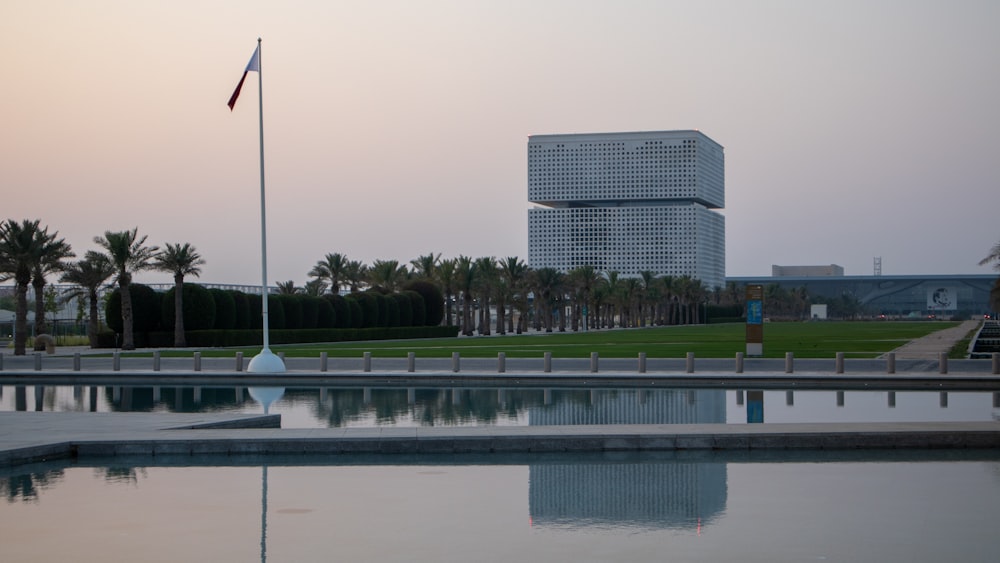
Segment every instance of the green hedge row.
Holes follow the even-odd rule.
[[[376,340],[457,337],[460,328],[456,326],[391,327],[356,329],[305,329],[289,330],[285,329],[269,330],[269,339],[271,344],[287,344]],[[242,330],[212,330],[186,331],[187,344],[192,347],[228,347],[261,345],[263,340],[262,329]],[[164,348],[173,346],[173,333],[166,331],[138,332],[134,334],[135,346],[142,348]],[[121,344],[119,334],[111,332],[106,332],[98,334],[98,348],[116,348]]]
[[[299,335],[299,331],[438,327],[442,320],[440,302],[444,297],[435,285],[424,282],[413,282],[403,292],[389,295],[373,291],[340,296],[268,295],[268,325],[272,332],[285,330]],[[191,338],[199,331],[245,331],[262,329],[262,296],[233,290],[209,289],[193,283],[183,285],[183,316],[188,345],[204,346]],[[145,285],[133,283],[129,288],[133,309],[133,333],[137,346],[171,346],[172,338],[162,343],[159,336],[150,336],[145,344],[138,339],[139,334],[171,333],[175,315],[174,289],[160,293]],[[121,315],[121,295],[119,289],[114,289],[107,302],[105,312],[109,328],[119,335],[123,330]],[[317,341],[368,339],[340,336]],[[394,336],[391,338],[412,338],[408,336]],[[314,342],[318,340],[301,340],[297,342]],[[112,339],[110,347],[116,346]]]

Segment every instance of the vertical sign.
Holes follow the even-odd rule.
[[[763,356],[763,285],[747,285],[745,294],[746,310],[746,356]]]

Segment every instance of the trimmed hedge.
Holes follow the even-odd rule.
[[[352,329],[269,330],[269,340],[271,344],[287,344],[356,341],[399,339],[439,338],[457,337],[460,328],[456,326],[442,326],[428,327],[413,327]],[[186,332],[187,345],[194,347],[225,347],[261,345],[264,333],[260,330],[202,330]],[[155,347],[167,348],[173,345],[173,332],[160,331],[134,334],[136,346],[140,348]],[[114,348],[121,344],[115,333],[103,332],[98,335],[97,348]]]
[[[237,320],[237,310],[236,301],[234,297],[234,292],[215,288],[208,289],[212,295],[215,305],[215,324],[210,328],[218,330],[231,330],[236,328]]]
[[[129,287],[132,306],[133,322],[133,337],[136,333],[154,331],[161,329],[161,301],[163,294],[157,292],[145,284],[131,283]],[[105,320],[113,332],[123,333],[123,325],[121,309],[121,297],[120,288],[116,288],[109,297],[105,309]]]
[[[183,284],[183,315],[185,331],[192,330],[206,330],[215,328],[216,318],[216,303],[211,291],[198,284],[187,283]],[[175,288],[170,288],[163,296],[161,300],[161,316],[163,329],[168,329],[174,326],[175,318]]]
[[[345,298],[338,294],[328,294],[323,296],[323,299],[329,302],[333,308],[333,324],[331,328],[351,328],[352,324],[351,313],[350,307]],[[328,328],[322,326],[319,328]]]
[[[432,283],[420,280],[416,280],[408,283],[403,286],[403,290],[414,291],[420,294],[423,298],[425,312],[423,324],[431,326],[436,326],[442,323],[444,316],[444,298],[443,294],[438,286]]]
[[[239,330],[247,330],[251,329],[251,306],[247,294],[240,291],[233,290],[228,293],[231,293],[235,304],[236,318],[234,329]]]

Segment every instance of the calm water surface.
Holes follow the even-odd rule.
[[[202,462],[225,466],[173,466],[161,459],[117,460],[114,465],[38,465],[0,472],[0,521],[4,561],[526,561],[996,561],[1000,544],[995,515],[1000,502],[1000,453],[967,452],[738,454],[728,453],[677,454],[486,456],[296,458],[292,460],[211,458]]]
[[[876,422],[983,421],[1000,419],[1000,392],[877,391],[758,391],[630,388],[624,389],[429,387],[287,388],[273,389],[233,387],[13,386],[0,386],[0,411],[157,412],[208,412],[263,413],[264,405],[258,400],[269,392],[280,397],[268,405],[268,412],[282,415],[283,428],[376,426],[628,424],[787,422]]]

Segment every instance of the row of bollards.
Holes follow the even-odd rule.
[[[889,352],[885,358],[885,373],[890,374],[896,373],[896,354]],[[845,353],[837,352],[835,356],[835,372],[842,375],[845,371]],[[948,354],[943,352],[938,357],[939,374],[949,374]],[[685,356],[685,373],[695,373],[695,354],[689,351]],[[745,357],[743,352],[736,352],[734,370],[738,374],[744,372]],[[788,351],[785,355],[784,372],[788,374],[794,373],[794,354]],[[542,371],[549,374],[552,370],[552,352],[543,352]],[[638,355],[637,373],[646,373],[647,365],[647,354],[641,351]],[[599,373],[599,354],[593,351],[590,355],[589,372]],[[407,372],[416,372],[416,352],[407,352]],[[244,371],[245,363],[243,352],[235,352],[235,371],[240,372]],[[497,373],[506,373],[506,353],[500,352],[497,357]],[[372,372],[372,359],[371,352],[363,352],[363,372]],[[456,373],[461,372],[461,358],[459,352],[453,352],[451,370]],[[195,351],[193,355],[193,371],[202,372],[202,353]],[[121,353],[115,350],[112,355],[112,371],[121,371]],[[1000,374],[1000,353],[992,353],[992,375]],[[327,352],[321,352],[319,370],[326,373],[329,368],[329,357]],[[152,369],[157,372],[161,370],[161,351],[153,351]],[[72,359],[72,371],[81,371],[82,367],[81,353],[75,353]],[[33,358],[35,371],[42,371],[42,354],[35,353]],[[0,372],[4,369],[4,355],[0,353]],[[284,361],[284,353],[279,351],[278,356]]]

